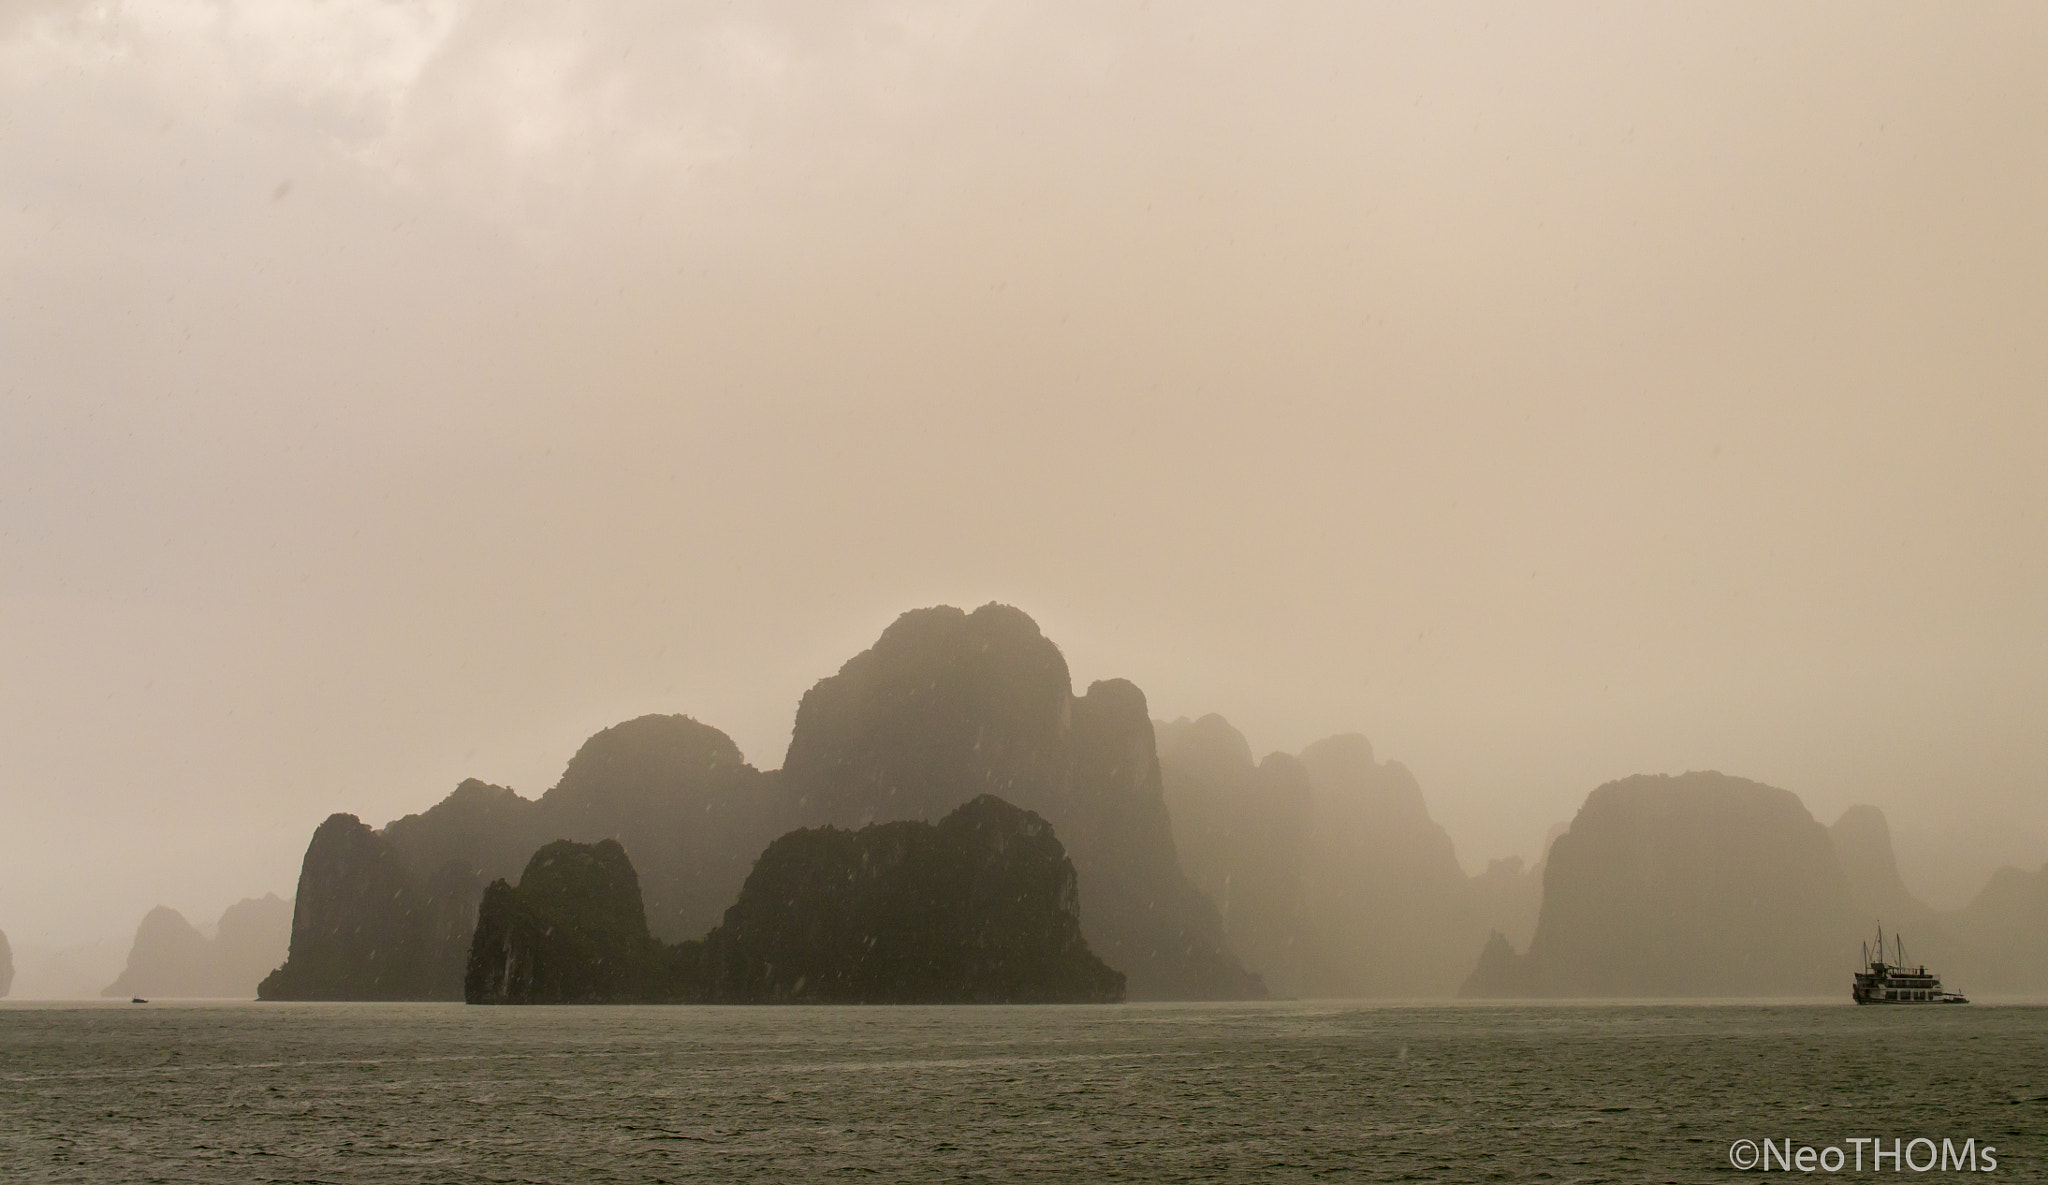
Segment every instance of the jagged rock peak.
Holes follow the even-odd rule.
[[[1395,812],[1416,822],[1428,819],[1427,807],[1418,781],[1404,764],[1396,761],[1376,762],[1373,746],[1363,734],[1351,733],[1329,737],[1309,745],[1301,754],[1320,793],[1353,798],[1374,809]]]
[[[1332,736],[1316,742],[1304,749],[1300,757],[1320,776],[1362,776],[1372,771],[1377,765],[1374,749],[1367,737],[1359,733],[1346,733]]]
[[[1057,664],[1063,675],[1066,671],[1063,656],[1027,613],[1013,606],[990,601],[969,613],[952,606],[935,606],[905,611],[887,627],[869,652],[910,652],[932,645],[949,645],[961,639],[971,640],[982,652],[1007,652]]]
[[[588,739],[569,762],[559,783],[542,798],[551,806],[575,809],[601,805],[623,796],[655,796],[697,784],[717,772],[747,765],[739,749],[724,732],[687,716],[649,714],[606,728]]]
[[[1532,994],[1530,966],[1523,956],[1517,953],[1505,935],[1494,929],[1482,949],[1477,966],[1461,987],[1460,995],[1467,998],[1519,998]]]
[[[465,778],[443,801],[442,806],[481,807],[493,807],[528,801],[511,788],[485,782],[475,778]]]
[[[523,817],[537,805],[509,788],[470,778],[463,781],[447,796],[427,810],[404,816],[387,824],[382,833],[405,848],[409,857],[415,854],[411,849],[423,845],[430,834],[441,839],[446,832],[478,833],[499,825],[503,819]]]
[[[1205,769],[1229,768],[1247,772],[1255,768],[1257,763],[1247,739],[1222,715],[1211,713],[1194,720],[1182,717],[1170,722],[1154,722],[1162,759],[1171,751],[1174,759],[1188,766]]]
[[[847,660],[836,674],[819,681],[802,699],[787,768],[802,761],[803,726],[833,705],[885,692],[887,701],[875,707],[902,712],[916,707],[955,704],[963,711],[999,706],[1029,716],[1058,718],[1071,691],[1071,677],[1062,654],[1029,616],[1014,607],[990,603],[969,614],[948,605],[906,611],[887,627],[871,647]]]
[[[139,924],[123,972],[100,993],[104,997],[119,998],[143,994],[160,995],[200,995],[195,991],[165,991],[165,978],[176,980],[181,988],[189,981],[201,978],[211,943],[176,909],[160,905],[151,909]]]
[[[1064,658],[1027,615],[1009,606],[989,604],[970,614],[946,606],[908,611],[890,625],[872,647],[856,655],[805,693],[799,705],[782,774],[799,805],[796,817],[846,825],[896,818],[935,820],[979,791],[991,791],[1040,810],[1057,795],[1064,774],[1062,746],[1072,723],[1072,684]]]
[[[1021,610],[993,603],[969,613],[943,606],[904,613],[870,646],[804,695],[783,769],[764,773],[747,764],[728,736],[684,716],[647,716],[607,729],[582,746],[551,791],[532,802],[503,789],[467,783],[435,808],[391,823],[381,837],[412,879],[394,878],[366,850],[351,874],[366,891],[352,894],[338,883],[299,898],[326,911],[303,960],[296,924],[289,970],[272,989],[342,993],[386,992],[390,985],[342,976],[346,960],[391,952],[408,924],[415,936],[439,935],[459,923],[459,898],[428,889],[435,869],[459,865],[475,885],[469,916],[488,881],[509,878],[548,839],[619,839],[639,874],[648,924],[655,938],[672,941],[705,931],[731,901],[763,846],[792,827],[938,819],[978,794],[991,793],[1041,814],[1058,829],[1089,905],[1081,920],[1089,943],[1128,972],[1132,995],[1156,998],[1239,998],[1264,994],[1257,981],[1231,959],[1211,905],[1177,867],[1145,696],[1125,680],[1104,680],[1077,699],[1063,655]],[[302,886],[315,884],[331,862],[310,849]],[[365,927],[341,925],[352,909],[378,918],[374,945]],[[447,982],[434,970],[420,981]]]
[[[1923,943],[1934,927],[1932,912],[1908,891],[1900,873],[1889,825],[1881,809],[1870,805],[1851,806],[1828,830],[1832,844],[1859,906],[1879,920],[1889,921],[1893,926],[1908,925],[1921,934]]]
[[[1851,851],[1872,862],[1872,870],[1893,879],[1897,877],[1896,855],[1888,822],[1882,811],[1874,805],[1860,804],[1848,808],[1829,829],[1839,851],[1846,855]]]
[[[1245,737],[1219,714],[1155,724],[1163,787],[1180,864],[1216,905],[1231,949],[1280,993],[1298,996],[1323,994],[1334,987],[1324,965],[1322,945],[1308,917],[1303,887],[1308,837],[1313,827],[1314,801],[1307,769],[1297,758],[1277,752],[1256,763]]]

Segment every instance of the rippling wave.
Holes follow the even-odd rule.
[[[1262,1180],[1639,1182],[1729,1180],[1728,1146],[1739,1137],[1825,1146],[1851,1137],[1972,1139],[1998,1147],[1999,1176],[2016,1181],[2048,1178],[2048,1008],[1865,1009],[1814,1004],[1385,1006],[1312,1004],[925,1008],[466,1008],[458,1004],[0,1007],[0,1179],[70,1182],[521,1182],[889,1180],[1193,1181]]]

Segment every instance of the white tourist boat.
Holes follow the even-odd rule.
[[[1881,924],[1874,949],[1867,942],[1864,947],[1864,970],[1855,974],[1851,995],[1856,1004],[1964,1004],[1969,1002],[1963,995],[1943,992],[1939,977],[1922,965],[1909,965],[1904,954],[1902,938],[1894,934],[1895,961],[1887,962]]]

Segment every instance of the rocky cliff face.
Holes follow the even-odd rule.
[[[1484,871],[1471,879],[1471,887],[1480,920],[1490,934],[1501,936],[1515,948],[1525,949],[1533,937],[1542,899],[1543,861],[1529,867],[1519,856],[1491,860]]]
[[[302,864],[287,960],[259,984],[258,998],[284,1000],[384,1000],[461,998],[461,974],[483,885],[477,871],[454,863],[423,877],[410,866],[395,845],[351,815],[337,813],[317,828]]]
[[[868,649],[804,695],[781,777],[781,792],[794,819],[852,827],[894,820],[934,820],[982,793],[994,793],[1046,818],[1064,839],[1079,876],[1084,931],[1092,948],[1127,973],[1133,998],[1243,998],[1264,995],[1263,984],[1232,957],[1213,906],[1181,871],[1167,814],[1152,728],[1141,691],[1123,680],[1099,682],[1075,698],[1064,658],[1027,615],[1008,606],[988,605],[969,614],[947,607],[906,612]]]
[[[1354,733],[1321,740],[1296,757],[1276,753],[1255,764],[1245,738],[1219,716],[1157,725],[1163,773],[1183,863],[1203,889],[1220,902],[1230,942],[1250,965],[1290,994],[1336,996],[1439,996],[1452,994],[1473,966],[1491,925],[1518,925],[1525,943],[1534,926],[1539,887],[1517,861],[1496,863],[1480,878],[1465,877],[1446,831],[1430,817],[1414,777],[1399,763],[1378,762],[1367,739]]]
[[[775,835],[783,810],[768,778],[747,764],[726,735],[687,717],[649,715],[606,729],[584,742],[556,787],[535,801],[502,787],[468,779],[436,806],[373,831],[351,816],[337,815],[317,830],[302,871],[289,961],[265,984],[264,999],[462,999],[477,911],[487,882],[518,876],[537,850],[554,838],[616,842],[645,869],[646,917],[654,935],[675,938],[704,932],[735,897],[753,857]]]
[[[1155,723],[1163,783],[1180,861],[1192,880],[1217,904],[1229,946],[1277,992],[1292,997],[1350,994],[1324,958],[1322,942],[1310,926],[1303,885],[1316,809],[1308,771],[1299,759],[1275,752],[1258,763],[1244,737],[1221,716]]]
[[[1447,832],[1430,817],[1415,777],[1400,762],[1378,762],[1365,737],[1348,733],[1306,747],[1301,757],[1309,772],[1318,809],[1305,880],[1310,917],[1338,974],[1359,994],[1371,996],[1443,996],[1455,992],[1487,934]]]
[[[1870,805],[1851,806],[1828,830],[1833,849],[1849,885],[1851,900],[1862,923],[1861,937],[1873,937],[1880,923],[1889,936],[1905,935],[1911,956],[1949,978],[1951,986],[1969,984],[1971,990],[1978,990],[1980,961],[1959,927],[1911,894],[1900,875],[1888,821],[1880,809]]]
[[[516,877],[540,845],[557,838],[619,841],[640,871],[651,932],[670,940],[703,933],[733,899],[754,855],[780,831],[781,813],[768,778],[744,762],[736,746],[721,731],[680,715],[647,715],[606,729],[588,739],[568,764],[559,783],[535,801],[504,788],[469,779],[431,810],[395,821],[385,829],[386,837],[416,873],[424,875],[453,863],[475,870],[484,881]]]
[[[468,778],[429,810],[390,822],[381,833],[393,852],[418,876],[454,864],[474,870],[487,880],[515,877],[539,846],[552,837],[539,803],[521,796],[511,789]]]
[[[1094,957],[1081,934],[1076,875],[1058,839],[1042,818],[985,795],[932,824],[907,822],[869,825],[856,832],[830,827],[794,831],[767,845],[723,921],[701,941],[664,945],[648,932],[637,875],[618,842],[552,842],[535,854],[516,887],[497,880],[485,892],[468,961],[464,997],[473,1003],[964,1003],[1107,1002],[1122,999],[1125,978]]]
[[[1063,657],[1023,612],[991,604],[970,615],[949,607],[905,613],[876,644],[805,694],[784,769],[767,775],[749,766],[724,734],[683,716],[645,716],[596,734],[572,759],[559,784],[536,801],[472,780],[429,811],[393,822],[384,832],[316,837],[301,885],[292,961],[275,990],[333,998],[385,998],[410,976],[444,996],[460,983],[443,938],[409,951],[403,942],[428,943],[423,892],[454,929],[481,894],[428,889],[441,870],[474,886],[512,875],[539,845],[553,839],[618,840],[641,875],[650,932],[667,940],[705,932],[735,898],[755,856],[777,835],[794,827],[937,819],[980,794],[996,793],[1038,813],[1058,828],[1078,872],[1085,932],[1096,951],[1129,973],[1132,995],[1148,998],[1243,998],[1264,995],[1263,984],[1233,958],[1211,901],[1181,872],[1168,819],[1151,725],[1141,691],[1122,680],[1103,681],[1076,698]],[[432,972],[346,966],[374,950],[406,968],[440,967]],[[323,944],[323,954],[298,957],[300,931]]]
[[[1936,912],[1910,894],[1900,875],[1888,821],[1877,807],[1866,805],[1852,806],[1828,829],[1831,844],[1850,887],[1852,901],[1874,921],[1881,919],[1891,928],[1932,929]]]
[[[1631,777],[1596,789],[1549,853],[1540,918],[1528,954],[1516,956],[1503,942],[1490,943],[1464,991],[1472,996],[1733,996],[1841,994],[1864,925],[1828,833],[1790,792],[1717,773]]]
[[[956,808],[936,825],[908,821],[870,825],[853,832],[830,827],[795,831],[776,840],[761,856],[736,903],[703,942],[703,996],[721,1002],[912,1003],[1010,1003],[1111,1002],[1123,999],[1126,978],[1094,955],[1082,933],[1080,894],[1075,869],[1047,821],[989,794]]]
[[[592,736],[570,761],[560,781],[538,803],[550,837],[591,841],[617,839],[639,871],[651,933],[669,942],[703,934],[733,901],[757,854],[790,824],[771,777],[747,764],[733,742],[721,731],[684,716],[651,716],[628,721]]]
[[[100,995],[115,998],[251,998],[267,972],[279,965],[287,955],[292,917],[292,905],[271,894],[259,899],[246,899],[226,909],[216,926],[214,936],[209,939],[175,910],[161,906],[149,912],[140,924],[122,973]]]
[[[1076,836],[1071,846],[1084,900],[1083,927],[1091,945],[1129,977],[1129,992],[1136,999],[1258,999],[1269,994],[1263,979],[1244,967],[1230,948],[1214,903],[1186,877],[1174,846],[1152,725],[1142,691],[1123,679],[1096,682],[1074,704],[1067,819]]]
[[[638,876],[621,844],[610,838],[591,845],[565,840],[551,842],[534,853],[515,887],[500,879],[487,886],[467,960],[463,997],[471,1004],[639,1003],[677,1001],[687,994],[693,979],[676,973],[674,952],[649,935]]]

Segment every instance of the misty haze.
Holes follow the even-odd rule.
[[[1667,1179],[1913,1141],[2024,1177],[2048,1161],[2048,746],[2048,12],[2035,5],[1616,8],[1587,4],[478,4],[470,0],[0,0],[0,1179],[801,1179],[855,1171],[905,1179]]]

